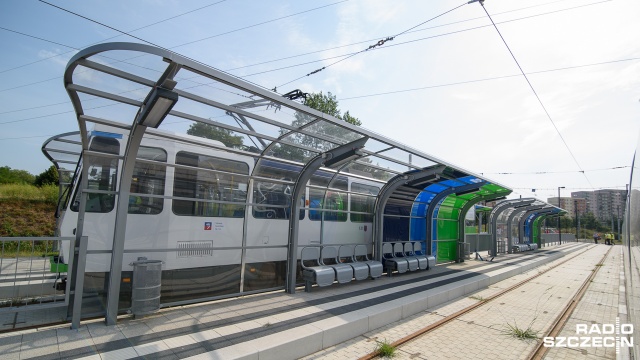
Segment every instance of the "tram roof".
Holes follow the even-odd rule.
[[[157,128],[147,128],[146,133],[157,136],[253,157],[259,170],[261,164],[272,161],[302,166],[315,156],[360,139],[368,139],[355,158],[348,160],[332,171],[366,178],[385,183],[398,176],[403,176],[439,166],[444,166],[438,176],[403,185],[393,196],[402,198],[404,194],[414,198],[430,184],[459,181],[463,179],[482,184],[474,193],[456,194],[469,202],[474,196],[495,194],[495,198],[512,193],[508,187],[361,127],[356,126],[308,107],[286,97],[165,49],[137,43],[106,43],[93,46],[78,52],[69,62],[65,71],[64,84],[74,106],[80,131],[61,135],[48,140],[43,147],[43,152],[60,168],[66,168],[70,160],[53,147],[73,141],[76,162],[80,151],[88,149],[89,129],[96,125],[113,127],[130,132],[140,115],[140,110],[152,99],[152,95],[159,87],[177,95],[178,100]],[[197,123],[210,125],[212,129],[225,139],[226,147],[206,141],[199,142],[192,137],[176,136],[175,133],[185,133],[188,126]]]

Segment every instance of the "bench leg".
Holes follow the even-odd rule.
[[[305,292],[311,292],[312,284],[312,282],[308,280],[306,280],[305,283]]]

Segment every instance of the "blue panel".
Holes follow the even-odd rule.
[[[451,180],[451,179],[449,180],[445,180],[439,183],[450,188],[452,187],[456,187],[461,186],[466,184],[464,183],[463,183],[454,179],[455,180]]]
[[[410,222],[410,240],[415,241],[422,241],[426,240],[426,224],[424,216],[423,218],[417,219],[412,218]]]
[[[426,191],[434,193],[439,193],[450,187],[446,186],[440,185],[440,183],[436,183],[438,184],[432,184],[425,188],[425,192]]]

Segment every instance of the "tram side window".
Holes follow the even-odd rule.
[[[347,193],[328,189],[325,196],[325,190],[309,188],[309,205],[310,209],[309,214],[309,219],[316,221],[322,220],[324,212],[324,220],[326,221],[347,222],[347,217],[346,207],[347,203]],[[323,209],[326,211],[315,210],[313,209]]]
[[[379,192],[379,188],[374,186],[367,185],[356,183],[351,183],[351,189],[350,210],[353,212],[361,212],[359,213],[351,213],[350,216],[352,222],[373,222],[373,214],[376,197]],[[368,213],[366,214],[359,214],[361,213]],[[368,195],[361,195],[366,194]]]
[[[130,195],[128,211],[131,214],[144,214],[153,215],[161,213],[163,209],[164,199],[144,196],[141,194],[158,195],[164,195],[165,180],[166,174],[166,166],[138,161],[135,165],[130,192],[136,195]],[[167,155],[165,151],[159,148],[145,147],[141,146],[137,154],[138,159],[149,160],[166,163],[167,159]]]
[[[291,201],[293,185],[289,184],[275,183],[260,181],[256,181],[253,192],[253,202],[257,204],[253,206],[253,215],[255,218],[280,219],[289,219],[291,210]],[[300,210],[299,215],[301,221],[304,217],[304,210]],[[304,205],[304,196],[300,201]]]
[[[116,184],[118,160],[114,158],[110,158],[94,156],[90,156],[83,160],[83,166],[88,166],[88,179],[87,188],[90,190],[115,191]],[[87,193],[87,198],[85,212],[106,213],[113,210],[115,202],[115,194],[107,194]],[[90,150],[98,152],[113,154],[119,154],[119,149],[120,145],[118,140],[112,138],[96,137],[91,141]],[[80,200],[80,193],[77,187],[74,200],[70,207],[72,211],[78,212]]]
[[[172,211],[177,215],[190,216],[231,217],[239,218],[244,216],[244,211],[247,195],[247,177],[238,175],[249,175],[249,166],[245,163],[186,152],[179,152],[176,156],[176,164],[205,169],[217,170],[222,172],[206,171],[176,167],[173,193],[174,197],[191,198],[195,200],[173,199]],[[233,202],[234,204],[217,202]]]

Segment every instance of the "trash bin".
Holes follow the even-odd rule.
[[[141,256],[138,260],[130,264],[133,266],[132,299],[131,313],[135,316],[153,313],[160,309],[161,283],[161,272],[162,260],[149,260]]]

